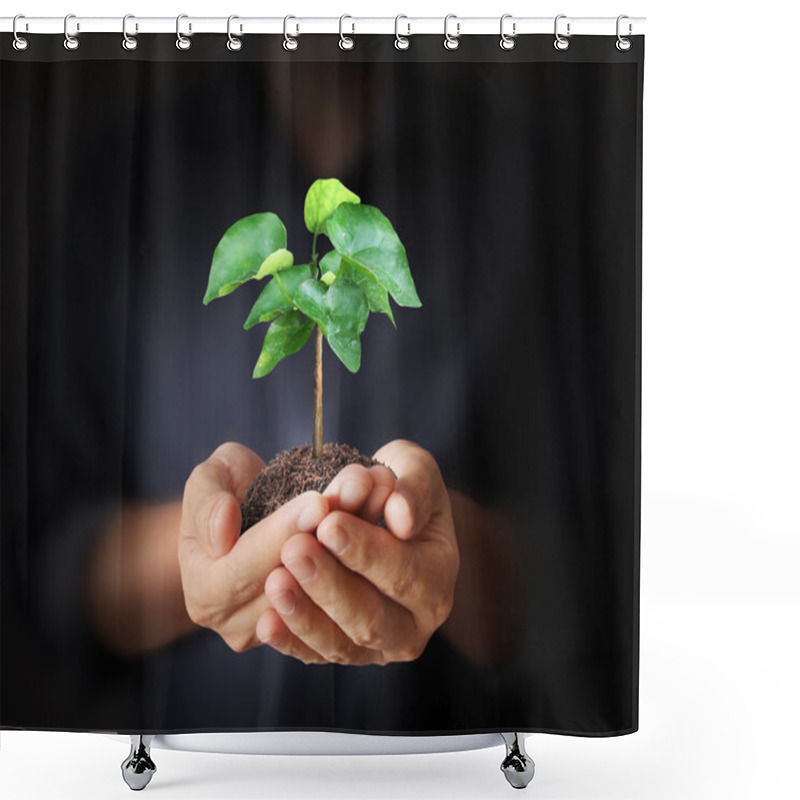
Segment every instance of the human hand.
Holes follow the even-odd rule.
[[[310,535],[330,509],[329,501],[317,492],[306,492],[280,507],[240,536],[241,517],[240,504],[252,480],[266,465],[253,451],[239,444],[227,443],[217,448],[212,455],[193,470],[185,486],[182,505],[178,551],[182,585],[187,612],[194,623],[216,631],[234,651],[241,652],[262,644],[255,634],[257,620],[270,608],[270,602],[264,591],[264,577],[281,564],[280,553],[285,543],[296,534]]]
[[[459,555],[448,493],[436,462],[429,452],[407,440],[394,440],[380,449],[374,457],[392,468],[398,479],[386,468],[350,465],[340,472],[324,493],[332,509],[318,525],[316,538],[308,532],[293,536],[283,544],[280,555],[282,565],[272,571],[263,587],[272,607],[261,613],[256,630],[259,640],[306,663],[386,664],[393,661],[413,661],[421,655],[431,635],[449,617],[459,565]],[[378,525],[382,513],[388,530]]]

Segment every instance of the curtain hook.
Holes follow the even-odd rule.
[[[509,37],[504,31],[504,26],[505,20],[514,17],[510,14],[503,14],[500,20],[500,47],[504,50],[510,50],[515,47],[516,23],[512,21],[512,33]]]
[[[410,40],[411,30],[410,23],[407,21],[407,28],[408,28],[406,36],[401,36],[399,32],[399,19],[408,19],[405,14],[400,14],[395,19],[395,47],[399,50],[407,50],[410,46]]]
[[[239,19],[238,15],[232,15],[228,17],[227,26],[227,37],[228,35],[227,47],[230,51],[235,52],[241,50],[243,43],[241,39],[232,35],[231,30],[231,24],[233,19]],[[240,23],[239,29],[241,34],[243,27]]]
[[[13,48],[18,51],[23,51],[27,49],[29,44],[28,40],[26,38],[19,36],[17,29],[17,21],[20,19],[25,19],[25,15],[19,14],[14,17],[12,26],[13,36]],[[28,29],[28,23],[26,23],[26,32]]]
[[[628,15],[621,15],[617,18],[616,29],[617,41],[615,42],[617,49],[624,52],[630,50],[632,44],[631,40],[622,36],[620,32],[620,24],[622,19],[629,19]],[[628,22],[628,35],[632,35],[632,24]]]
[[[183,35],[180,30],[181,19],[188,18],[188,14],[179,14],[176,19],[176,47],[183,51],[188,50],[192,44],[191,39]],[[192,28],[191,21],[189,24],[189,31],[191,34]]]
[[[77,36],[71,36],[68,31],[68,27],[69,19],[76,18],[76,14],[67,14],[64,19],[64,40],[63,44],[66,50],[73,51],[79,48],[80,43]],[[76,32],[80,31],[79,23],[76,23]]]
[[[354,39],[350,36],[345,36],[343,32],[343,24],[345,19],[352,19],[351,15],[345,14],[340,17],[339,24],[339,37],[340,35],[339,46],[341,50],[352,50],[355,45]],[[351,23],[352,28],[351,33],[355,33],[355,23]]]
[[[284,19],[283,31],[284,35],[284,39],[283,46],[285,50],[290,51],[296,50],[299,44],[297,38],[290,36],[287,29],[288,21],[296,19],[293,15],[287,15]],[[296,24],[296,34],[299,34],[299,24]]]
[[[554,46],[558,51],[564,51],[568,49],[570,45],[569,37],[571,34],[571,26],[570,22],[567,22],[567,36],[565,37],[558,33],[559,19],[566,19],[568,15],[560,14],[555,17],[554,30],[555,37]]]
[[[127,32],[127,23],[128,19],[135,19],[134,14],[127,14],[123,17],[122,28],[123,39],[121,44],[124,49],[130,51],[135,50],[138,46],[138,41],[135,36],[130,36]],[[135,29],[138,34],[138,23],[135,23]]]
[[[459,38],[460,34],[460,22],[457,20],[456,27],[456,35],[452,36],[448,31],[448,23],[450,19],[457,18],[457,14],[449,14],[445,17],[444,24],[444,36],[445,36],[443,44],[446,50],[457,50],[460,44]]]

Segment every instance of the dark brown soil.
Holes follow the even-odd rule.
[[[382,463],[346,444],[326,443],[323,447],[322,459],[315,459],[311,457],[312,450],[309,445],[303,445],[278,453],[255,478],[248,490],[241,506],[242,516],[241,533],[271,513],[278,507],[306,491],[312,490],[322,492],[341,469],[352,462],[368,467]]]

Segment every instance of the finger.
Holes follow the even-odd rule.
[[[300,587],[296,580],[286,568],[280,567],[271,573],[266,582],[265,589],[275,609],[288,629],[309,648],[323,657],[327,662],[340,664],[361,665],[372,663],[382,663],[383,659],[381,654],[355,644],[324,611],[317,606]]]
[[[239,503],[253,479],[264,466],[263,462],[254,452],[243,446],[233,443],[223,444],[205,461],[195,467],[186,483],[183,498],[183,510],[181,526],[181,538],[210,556],[216,558],[229,551],[236,539],[241,523]]]
[[[394,534],[402,539],[411,539],[423,530],[429,520],[434,504],[435,494],[443,488],[443,480],[437,464],[429,452],[412,442],[398,439],[391,442],[378,450],[374,457],[391,467],[397,477],[393,491],[385,503],[383,514],[387,526]]]
[[[229,489],[240,503],[244,500],[247,490],[254,479],[266,466],[263,460],[253,451],[243,445],[233,442],[226,442],[218,447],[209,459],[219,462],[226,467],[229,478]]]
[[[386,597],[368,580],[346,568],[319,543],[315,537],[308,535],[299,535],[287,541],[281,552],[281,560],[305,593],[324,613],[328,615],[352,642],[359,647],[379,651],[393,660],[411,660],[419,655],[415,650],[419,638],[413,613]],[[276,608],[281,609],[270,590],[271,575],[267,582],[267,593]],[[307,643],[315,648],[315,642],[306,639]]]
[[[358,513],[373,489],[373,477],[367,468],[359,464],[350,464],[345,467],[336,475],[325,489],[323,495],[329,499],[332,508],[345,510]]]
[[[267,644],[283,654],[297,659],[306,664],[319,664],[326,663],[325,659],[318,653],[309,647],[290,631],[275,609],[270,608],[259,617],[256,627],[256,634],[261,644]]]
[[[373,482],[373,489],[361,510],[360,516],[367,521],[377,524],[383,515],[385,504],[395,485],[395,476],[388,467],[381,465],[376,465],[369,468]]]
[[[211,563],[208,578],[211,590],[218,592],[220,601],[228,606],[237,600],[243,602],[255,594],[263,592],[264,577],[280,563],[280,551],[287,540],[298,533],[311,533],[329,511],[327,498],[314,491],[307,491],[281,506],[269,515],[244,532],[227,554]]]
[[[449,613],[458,567],[458,557],[455,542],[443,537],[403,541],[385,529],[343,512],[333,512],[324,519],[317,529],[317,541],[332,553],[342,565],[364,577],[383,594],[410,611],[427,626],[438,626]]]

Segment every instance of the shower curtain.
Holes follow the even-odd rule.
[[[222,34],[194,35],[191,48],[179,51],[171,34],[143,35],[135,51],[122,48],[120,34],[85,34],[74,51],[58,36],[33,36],[23,52],[3,33],[0,42],[0,145],[2,449],[0,728],[148,732],[316,730],[417,735],[513,731],[612,736],[637,730],[640,449],[642,36],[621,52],[613,35],[574,37],[565,51],[554,48],[552,35],[519,36],[514,49],[500,49],[497,36],[463,36],[457,50],[445,49],[439,36],[417,36],[401,51],[390,36],[355,36],[355,48],[342,50],[337,36],[307,34],[291,52],[280,35],[250,36],[234,51]],[[267,463],[310,445],[320,418],[324,442],[356,448],[362,463],[333,462],[330,482],[241,527],[245,491]],[[261,491],[269,499],[294,473],[285,470]],[[321,345],[321,415],[317,410],[317,344]]]

